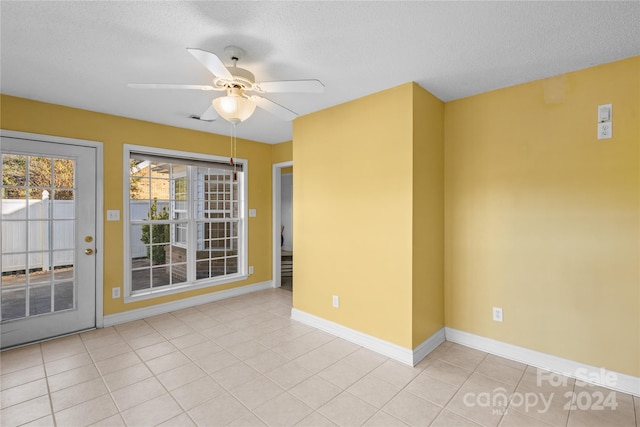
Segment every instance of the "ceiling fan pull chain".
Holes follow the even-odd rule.
[[[237,160],[237,132],[236,127],[237,123],[233,123],[234,131],[234,146],[233,148],[234,152],[234,156]],[[233,177],[235,183],[237,180],[237,165],[235,161],[234,164],[234,175],[233,173],[234,179]]]
[[[230,164],[233,168],[233,182],[237,181],[237,168],[234,159],[237,155],[237,145],[236,126],[236,122],[231,122],[232,127],[231,131]]]
[[[233,124],[232,124],[230,140],[230,159],[229,163],[232,167],[234,163],[233,156],[233,139],[234,141],[233,134],[234,128]]]

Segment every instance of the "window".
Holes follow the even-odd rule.
[[[216,285],[246,278],[246,232],[244,198],[245,189],[246,160],[234,159],[235,165],[231,166],[226,158],[166,150],[152,150],[147,147],[125,146],[125,158],[128,162],[125,180],[128,184],[128,198],[125,215],[128,220],[128,231],[125,236],[127,270],[125,274],[126,297],[142,297],[162,293],[182,291],[196,287]]]

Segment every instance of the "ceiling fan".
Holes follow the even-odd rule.
[[[211,85],[174,84],[129,84],[128,86],[134,88],[157,89],[185,89],[211,91],[226,91],[226,96],[214,98],[210,107],[200,116],[200,120],[207,121],[212,121],[220,116],[233,123],[243,121],[252,115],[256,106],[261,108],[284,120],[290,121],[297,117],[296,113],[258,94],[271,93],[323,93],[324,85],[318,80],[291,80],[260,82],[256,82],[253,74],[248,70],[237,67],[237,62],[246,54],[243,49],[233,46],[227,46],[225,52],[234,64],[229,67],[225,66],[218,56],[213,53],[195,48],[187,48],[187,51],[213,74],[214,78]]]

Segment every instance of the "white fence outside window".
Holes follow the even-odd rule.
[[[29,269],[41,269],[46,270],[57,267],[74,264],[73,251],[67,250],[54,250],[58,248],[74,248],[74,234],[73,228],[74,208],[74,201],[64,200],[29,200],[19,199],[2,199],[2,246],[4,254],[15,254],[2,256],[2,272],[27,270],[27,249],[29,253]],[[132,229],[131,242],[133,242],[131,249],[132,258],[147,258],[147,249],[141,240],[142,236],[141,229],[137,227]],[[132,218],[146,218],[149,210],[149,205],[147,201],[131,201],[130,210]],[[50,236],[53,236],[53,260],[49,255]],[[30,224],[29,235],[29,246],[24,239],[27,224]],[[164,206],[169,207],[169,203],[158,202],[159,211]]]
[[[2,199],[2,246],[3,250],[2,267],[2,272],[27,270],[27,262],[29,270],[36,269],[48,270],[55,267],[74,264],[74,252],[66,249],[74,247],[74,200],[44,200]],[[29,236],[28,241],[24,239],[25,234]]]

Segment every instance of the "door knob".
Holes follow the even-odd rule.
[[[88,255],[92,255],[94,253],[93,249],[89,248],[85,250],[85,254]]]

